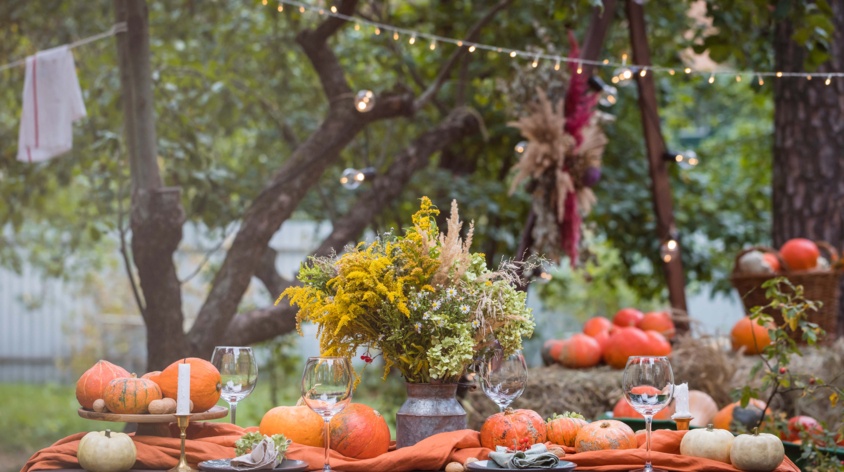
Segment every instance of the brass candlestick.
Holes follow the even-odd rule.
[[[685,417],[676,417],[672,416],[672,418],[676,424],[676,429],[679,431],[685,431],[689,430],[690,421],[695,418],[691,416]]]
[[[174,415],[177,419],[177,424],[180,430],[181,450],[179,463],[173,468],[169,469],[169,472],[198,472],[197,469],[192,468],[187,462],[185,449],[186,439],[186,430],[189,424],[190,414],[184,414],[180,415]]]

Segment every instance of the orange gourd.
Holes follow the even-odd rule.
[[[627,361],[630,356],[643,355],[651,355],[651,340],[643,331],[635,327],[617,327],[610,336],[603,353],[603,361],[615,369],[623,369],[626,365]]]
[[[647,312],[637,325],[638,328],[644,331],[652,330],[660,333],[667,339],[671,339],[674,337],[676,330],[673,320],[669,312],[662,311],[658,312]]]
[[[767,416],[771,414],[770,410],[765,408],[765,403],[752,397],[746,408],[740,408],[740,402],[735,402],[726,406],[716,413],[712,420],[713,426],[717,429],[723,429],[735,432],[737,428],[733,424],[741,425],[749,430],[756,426],[757,421],[763,414]]]
[[[158,376],[161,374],[161,371],[151,371],[153,372],[149,372],[142,375],[141,378],[148,379],[153,381],[157,381]]]
[[[158,385],[152,380],[137,378],[133,373],[131,377],[114,379],[108,384],[103,393],[103,399],[107,408],[110,412],[122,414],[139,414],[148,413],[148,407],[151,402],[162,398],[162,394]]]
[[[339,413],[332,418],[329,425],[330,443],[331,448],[346,457],[361,459],[374,458],[388,451],[391,439],[390,430],[383,416],[376,410],[366,405],[358,403],[350,403]]]
[[[650,342],[650,350],[646,355],[661,356],[667,356],[671,354],[672,350],[670,342],[659,332],[651,330],[647,330],[645,333]]]
[[[547,440],[556,444],[572,447],[574,446],[576,437],[581,428],[588,423],[582,415],[570,412],[566,412],[562,415],[556,415],[548,419],[546,426]]]
[[[129,377],[130,373],[121,367],[104,360],[101,360],[81,375],[76,384],[76,397],[81,406],[92,411],[94,401],[103,398],[103,392],[112,379]]]
[[[595,366],[601,361],[602,351],[600,344],[597,340],[585,334],[578,333],[563,341],[560,351],[557,358],[558,362],[564,366],[570,368],[586,368]]]
[[[541,351],[541,356],[544,365],[548,366],[554,364],[559,355],[559,353],[562,347],[563,341],[556,339],[549,339],[544,342]]]
[[[522,409],[515,410],[508,408],[503,412],[498,413],[487,418],[480,431],[481,446],[495,450],[496,446],[503,446],[509,448],[513,448],[523,445],[523,441],[526,437],[528,446],[546,441],[546,427],[545,422],[539,414],[532,410]]]
[[[266,412],[259,425],[259,432],[264,435],[282,434],[295,443],[318,447],[324,447],[324,421],[322,417],[306,406],[278,406]]]
[[[638,445],[634,431],[628,426],[622,422],[615,420],[599,420],[584,426],[577,435],[575,442],[575,449],[577,453],[592,451],[614,449],[633,449],[638,447]]]
[[[597,334],[601,332],[607,331],[607,332],[611,331],[614,327],[613,323],[608,318],[599,316],[588,319],[584,324],[583,329],[583,333],[593,337]]]
[[[731,339],[732,349],[737,351],[743,347],[745,355],[754,355],[760,353],[772,342],[767,328],[758,324],[749,317],[746,316],[737,322],[731,330]]]
[[[820,253],[817,245],[813,241],[803,238],[795,238],[787,241],[780,249],[780,253],[785,264],[788,269],[794,271],[804,271],[816,268]]]
[[[193,403],[193,412],[204,412],[213,407],[219,399],[221,394],[221,376],[217,368],[206,360],[198,358],[186,358],[173,363],[163,370],[154,380],[159,385],[164,396],[175,399],[178,391],[178,364],[183,363],[191,364],[190,375],[190,399]]]

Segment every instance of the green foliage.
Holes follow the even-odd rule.
[[[235,442],[235,453],[237,457],[253,451],[251,450],[266,437],[268,437],[273,441],[276,450],[282,459],[288,447],[292,441],[288,439],[282,434],[274,434],[270,436],[265,436],[258,432],[250,432],[245,434]]]

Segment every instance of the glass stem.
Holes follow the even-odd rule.
[[[231,414],[232,424],[235,425],[236,423],[236,413],[237,401],[233,401],[235,402],[230,402],[231,410]]]
[[[651,439],[652,419],[652,415],[643,415],[645,419],[646,425],[646,463],[644,468],[644,472],[649,472],[653,471],[651,460]]]
[[[324,418],[324,437],[325,451],[324,465],[323,472],[330,472],[331,470],[329,463],[330,436],[329,431],[330,418]]]

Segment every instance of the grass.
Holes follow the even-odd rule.
[[[0,384],[0,398],[4,399],[0,404],[0,472],[10,472],[19,471],[30,456],[37,451],[50,445],[62,438],[75,433],[108,429],[123,430],[124,424],[87,420],[78,416],[77,411],[79,407],[75,397],[75,385],[60,385]],[[278,405],[294,405],[299,397],[299,376],[289,375],[282,378],[260,381],[254,392],[237,406],[237,423],[242,426],[257,426],[266,411]],[[405,397],[403,381],[399,377],[391,376],[385,381],[381,381],[379,368],[372,368],[363,373],[363,381],[355,392],[353,401],[366,404],[381,412],[394,435],[395,414]],[[229,417],[215,421],[231,421]],[[228,406],[222,400],[221,405]]]

